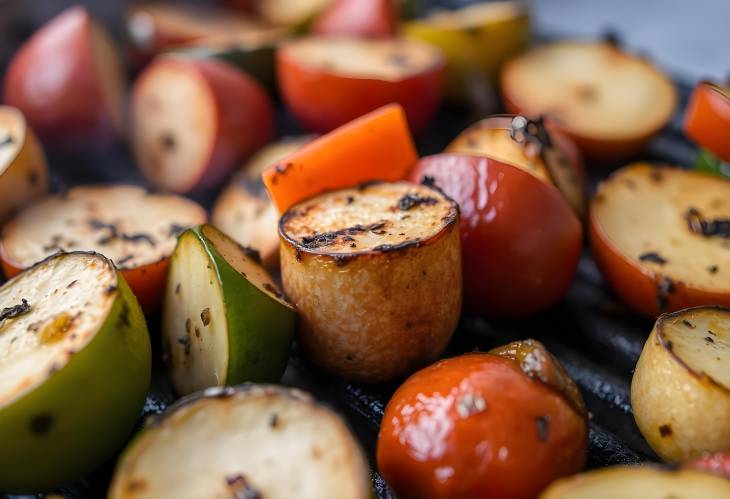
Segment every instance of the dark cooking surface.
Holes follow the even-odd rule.
[[[629,312],[608,290],[587,249],[581,260],[575,281],[566,297],[550,311],[528,320],[502,322],[486,321],[476,317],[464,317],[446,355],[452,355],[477,349],[486,350],[512,340],[529,337],[540,339],[562,362],[580,387],[592,416],[590,427],[588,468],[656,459],[636,428],[630,406],[630,384],[632,371],[653,323]],[[310,391],[345,415],[371,457],[373,456],[379,421],[390,395],[398,383],[373,386],[349,383],[317,371],[294,352],[282,383],[300,387]],[[143,183],[125,146],[119,145],[103,150],[88,150],[75,153],[47,149],[54,190],[60,190],[79,183],[124,182]],[[422,155],[438,152],[465,127],[477,118],[463,110],[445,109],[417,142]],[[679,112],[668,129],[654,140],[643,158],[685,165],[692,163],[694,150],[680,132]],[[91,476],[59,492],[71,498],[104,497],[114,462],[110,462]],[[143,417],[159,413],[175,399],[164,373],[157,364],[152,389],[144,406]],[[297,133],[297,128],[285,113],[280,112],[280,129],[282,136]],[[159,359],[159,319],[154,317],[149,323],[154,348]],[[378,476],[374,474],[374,485],[379,498],[392,497]],[[210,192],[195,197],[210,209],[216,193]],[[592,187],[607,171],[592,171]],[[680,85],[683,109],[690,88]]]

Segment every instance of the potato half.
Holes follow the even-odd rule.
[[[142,312],[125,281],[111,261],[98,254],[77,252],[52,256],[12,279],[0,288],[0,471],[0,490],[7,492],[28,492],[52,488],[77,479],[100,466],[124,443],[138,418],[150,383],[151,363],[150,341]]]
[[[691,499],[725,499],[730,497],[730,480],[699,471],[687,470],[667,470],[646,466],[617,466],[587,472],[555,482],[540,495],[540,499],[668,499],[672,498]]]
[[[361,450],[341,418],[299,390],[265,385],[244,385],[236,388],[215,388],[184,399],[173,406],[158,420],[149,425],[130,445],[119,461],[108,495],[109,499],[136,498],[175,499],[226,498],[257,499],[370,499],[369,470]]]
[[[299,203],[284,214],[280,222],[282,275],[285,291],[300,312],[299,341],[308,357],[321,367],[348,378],[372,382],[385,380],[411,371],[437,358],[449,342],[459,317],[462,295],[461,257],[456,203],[432,187],[404,182],[366,184],[359,187],[329,192]]]
[[[9,214],[31,201],[45,194],[48,189],[48,174],[46,160],[41,146],[33,131],[27,124],[23,115],[18,109],[7,106],[0,106],[0,221],[4,220]]]
[[[589,229],[593,255],[606,280],[626,303],[639,312],[651,316],[688,307],[715,304],[730,306],[730,181],[717,176],[676,168],[641,163],[628,166],[618,171],[601,184],[591,203]]]
[[[675,462],[698,457],[704,452],[730,450],[730,309],[717,307],[699,307],[661,316],[648,339],[637,364],[632,383],[631,394],[633,410],[638,427],[653,449],[666,461]]]

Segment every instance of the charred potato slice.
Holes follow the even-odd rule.
[[[639,312],[652,316],[693,306],[712,304],[730,306],[730,181],[711,175],[675,168],[645,164],[634,164],[619,170],[601,184],[591,204],[590,215],[590,239],[594,257],[606,280],[626,303]]]
[[[0,106],[0,200],[0,221],[4,220],[8,215],[29,202],[45,194],[48,188],[48,175],[46,161],[42,148],[34,133],[19,110],[8,106]]]
[[[109,499],[144,498],[197,499],[207,497],[286,499],[370,499],[369,471],[361,450],[341,418],[299,390],[268,386],[245,385],[241,387],[210,389],[182,400],[172,407],[158,420],[149,425],[130,445],[119,462],[108,494]]]
[[[81,477],[103,464],[127,439],[140,414],[150,382],[151,366],[150,341],[142,312],[124,279],[111,262],[99,254],[75,252],[50,257],[9,281],[0,288],[0,466],[0,490],[7,492],[28,492],[53,488]]]
[[[437,358],[448,344],[458,320],[461,304],[461,258],[458,227],[458,206],[439,191],[429,186],[398,182],[366,184],[359,187],[329,192],[298,204],[285,213],[280,221],[282,277],[286,293],[295,304],[300,314],[299,335],[300,344],[309,358],[322,367],[347,378],[373,382],[389,379],[410,371]]]
[[[631,396],[635,419],[642,433],[656,453],[666,461],[675,462],[698,457],[703,453],[730,449],[730,337],[730,308],[702,307],[682,311],[660,317],[647,341],[637,364],[632,383]]]
[[[614,499],[618,497],[625,499],[666,499],[671,498],[694,499],[718,499],[730,497],[730,481],[711,474],[690,470],[664,470],[647,466],[621,467],[617,466],[587,472],[555,482],[540,495],[540,499]]]

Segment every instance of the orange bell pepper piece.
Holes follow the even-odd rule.
[[[730,87],[725,87],[702,81],[694,90],[687,108],[684,125],[686,134],[704,148],[709,150],[725,162],[730,162]]]
[[[399,104],[390,104],[358,118],[311,142],[303,148],[268,168],[262,173],[262,179],[277,209],[283,213],[296,203],[326,191],[349,187],[372,180],[395,181],[404,179],[417,161],[418,157],[403,109]]]

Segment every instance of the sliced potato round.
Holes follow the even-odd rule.
[[[213,386],[251,381],[278,381],[285,369],[294,332],[295,312],[262,266],[257,252],[240,246],[213,226],[203,225],[187,231],[181,235],[170,265],[164,306],[162,333],[164,350],[169,359],[173,384],[178,393],[185,394]]]
[[[299,340],[306,354],[320,366],[345,377],[372,382],[393,378],[426,364],[440,355],[448,343],[457,323],[461,306],[461,256],[458,226],[458,209],[456,203],[432,187],[401,182],[365,184],[359,187],[329,192],[297,204],[284,214],[280,222],[282,277],[285,290],[300,312]]]
[[[236,175],[217,200],[212,213],[212,223],[240,244],[254,248],[260,253],[262,260],[267,267],[274,267],[278,262],[279,250],[278,221],[279,217],[278,212],[267,194],[260,175],[264,170],[300,148],[313,139],[313,135],[286,139],[266,146],[254,155]]]
[[[0,106],[0,201],[0,221],[4,220],[7,216],[29,202],[45,194],[48,188],[48,175],[46,161],[41,145],[20,111],[12,107],[6,106]]]
[[[730,181],[716,176],[681,169],[645,164],[634,164],[619,170],[601,184],[591,204],[590,223],[590,238],[594,256],[606,279],[622,299],[635,309],[647,315],[655,316],[659,313],[707,304],[730,305]]]
[[[141,310],[126,283],[110,261],[98,254],[77,252],[52,256],[11,280],[0,288],[0,467],[0,490],[26,492],[55,487],[78,478],[99,466],[123,443],[137,420],[150,382],[151,358],[149,337]]]
[[[669,121],[677,101],[676,90],[668,78],[644,59],[627,54],[609,43],[560,42],[537,47],[509,62],[501,74],[501,85],[504,99],[510,112],[521,113],[534,118],[545,113],[562,129],[571,136],[587,155],[595,159],[618,159],[635,153]]]
[[[132,443],[119,461],[109,492],[109,499],[137,498],[153,498],[198,499],[204,497],[224,497],[280,499],[370,499],[369,470],[359,446],[340,417],[299,390],[263,385],[244,385],[236,388],[215,388],[182,400],[169,409],[160,419],[147,427]]]
[[[699,457],[703,453],[730,449],[730,342],[730,309],[715,307],[699,307],[685,310],[660,317],[646,343],[635,370],[631,392],[634,415],[640,430],[653,449],[665,460],[675,462]]]
[[[298,28],[310,21],[319,13],[323,11],[333,0],[257,0],[256,5],[256,9],[258,13],[263,19],[276,25]]]
[[[587,472],[556,481],[540,495],[540,499],[614,499],[618,497],[625,499],[667,499],[671,498],[694,499],[718,499],[730,497],[730,480],[699,471],[689,470],[667,470],[646,466],[616,466]]]

